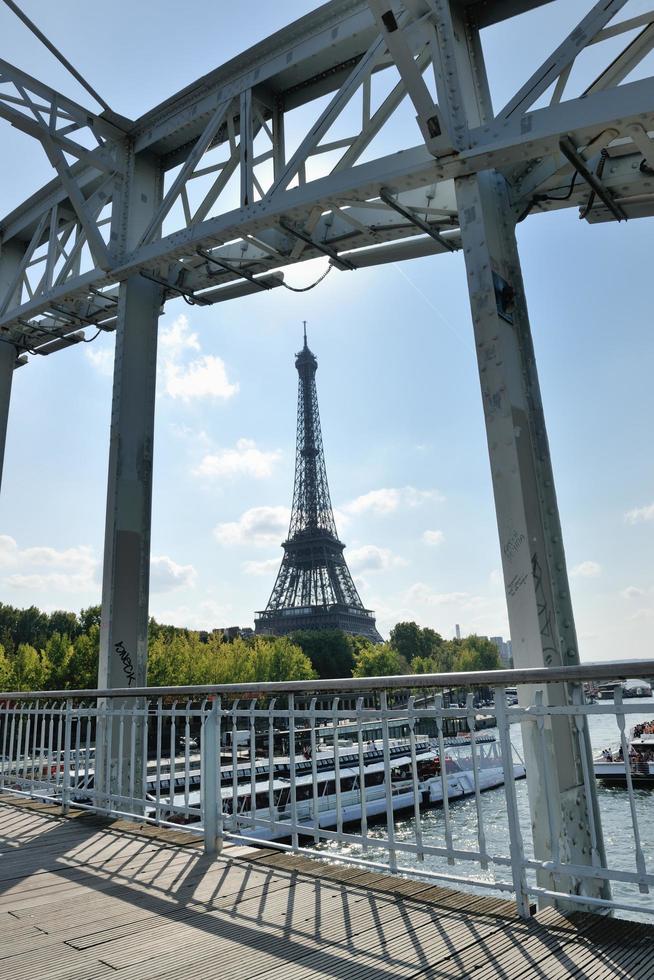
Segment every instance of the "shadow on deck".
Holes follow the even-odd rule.
[[[341,866],[336,867],[277,851],[230,847],[217,859],[206,859],[197,841],[185,834],[104,821],[82,813],[63,819],[56,807],[4,797],[0,803],[0,980],[86,980],[114,976],[119,980],[164,980],[229,978],[233,980],[318,980],[475,978],[479,980],[561,980],[572,977],[606,980],[654,977],[654,927],[582,914],[566,918],[550,910],[527,922],[518,919],[511,903]]]

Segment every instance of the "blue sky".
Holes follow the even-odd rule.
[[[303,318],[319,363],[317,379],[329,480],[340,534],[365,604],[376,611],[383,634],[399,619],[411,618],[451,636],[458,621],[463,631],[508,634],[486,445],[462,255],[448,255],[351,273],[334,270],[317,289],[301,295],[281,289],[204,310],[170,301],[160,323],[152,546],[153,560],[151,612],[164,621],[196,627],[248,624],[267,601],[279,561],[292,493],[296,398],[294,352],[300,347]],[[553,458],[582,657],[587,660],[651,655],[654,618],[654,465],[652,457],[652,391],[651,222],[589,226],[571,212],[531,217],[519,227],[519,238]],[[99,600],[114,337],[102,335],[95,344],[36,359],[15,374],[0,509],[0,599],[17,605],[77,609]],[[55,6],[27,2],[23,5],[117,111],[132,117],[317,4],[241,2],[237,8],[190,1],[181,31],[178,3],[115,0],[111,8],[67,0]],[[501,106],[591,5],[581,0],[560,0],[486,34],[485,42],[496,108]],[[0,213],[6,213],[51,175],[39,146],[1,122]],[[91,102],[4,8],[0,13],[3,57],[85,103]],[[325,268],[321,259],[287,271],[287,282],[305,286]],[[408,115],[397,130],[417,143]],[[647,9],[647,3],[630,3],[624,16]]]

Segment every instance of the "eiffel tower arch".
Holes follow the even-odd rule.
[[[288,537],[283,543],[284,555],[267,607],[256,615],[255,630],[258,635],[282,635],[299,630],[340,629],[349,634],[365,636],[373,642],[381,642],[382,638],[376,628],[374,613],[364,607],[345,560],[343,543],[338,538],[328,485],[322,439],[315,377],[318,364],[315,356],[308,346],[305,323],[303,348],[296,356],[295,365],[299,375],[295,474],[292,509]]]

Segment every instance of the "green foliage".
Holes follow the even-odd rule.
[[[376,644],[378,645],[369,644],[362,646],[357,653],[353,673],[353,677],[366,677],[387,676],[408,673],[406,660],[388,643]]]
[[[180,631],[172,636],[158,635],[149,646],[148,685],[155,686],[222,684],[311,679],[317,676],[309,660],[300,647],[286,637],[275,638],[257,637],[251,642],[238,638],[230,642],[223,642],[220,637],[212,634],[204,643],[196,632]]]
[[[89,633],[93,626],[100,627],[101,609],[101,605],[94,605],[80,611],[78,619],[79,625],[79,629],[78,633]],[[70,632],[69,636],[74,636]]]
[[[498,669],[501,665],[497,648],[486,638],[473,634],[461,640],[444,640],[440,634],[429,628],[421,628],[414,622],[403,622],[397,624],[390,632],[390,646],[409,661],[412,672],[416,674],[457,672],[464,671],[485,671]]]
[[[88,632],[80,635],[73,641],[71,658],[68,663],[68,674],[67,683],[63,686],[73,689],[93,689],[97,687],[100,625],[95,624],[90,626]]]
[[[11,689],[12,685],[12,666],[10,661],[5,652],[4,647],[0,644],[0,691],[7,691]]]
[[[502,666],[496,646],[487,639],[474,634],[462,640],[454,659],[454,671],[486,671],[498,669]]]
[[[22,642],[18,647],[12,661],[12,669],[9,687],[14,690],[25,690],[30,691],[43,690],[46,686],[49,674],[49,665],[44,652],[40,652],[30,645]]]
[[[354,638],[340,630],[307,630],[294,632],[291,636],[292,642],[298,645],[310,660],[314,669],[321,678],[340,678],[349,677],[354,667],[355,659],[355,647]]]
[[[429,657],[422,657],[418,656],[413,658],[411,662],[411,669],[414,674],[426,674],[439,672],[439,668],[435,660]]]
[[[219,633],[204,633],[157,623],[153,618],[149,624],[148,685],[169,686],[265,682],[353,676],[358,677],[493,670],[501,666],[496,646],[484,637],[472,635],[461,640],[445,640],[435,630],[418,626],[415,622],[399,622],[391,631],[389,643],[375,645],[365,638],[335,630],[298,632],[285,637],[258,637],[224,641]],[[59,610],[48,615],[33,607],[22,610],[0,603],[0,690],[94,689],[97,685],[100,629],[100,606],[91,606],[77,614]]]
[[[416,657],[432,659],[437,662],[445,642],[439,633],[430,628],[421,628],[414,621],[398,623],[390,632],[390,643],[393,648],[410,663]]]
[[[55,689],[66,687],[69,677],[69,665],[73,655],[73,646],[68,636],[58,633],[54,633],[47,642],[45,649],[45,655],[50,665],[49,686]]]

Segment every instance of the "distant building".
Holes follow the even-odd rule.
[[[497,648],[500,659],[504,665],[509,665],[512,661],[512,645],[510,640],[504,641],[503,636],[492,636],[488,638]]]
[[[455,635],[457,640],[461,640],[461,635],[460,626],[461,625],[457,624],[455,626]]]

